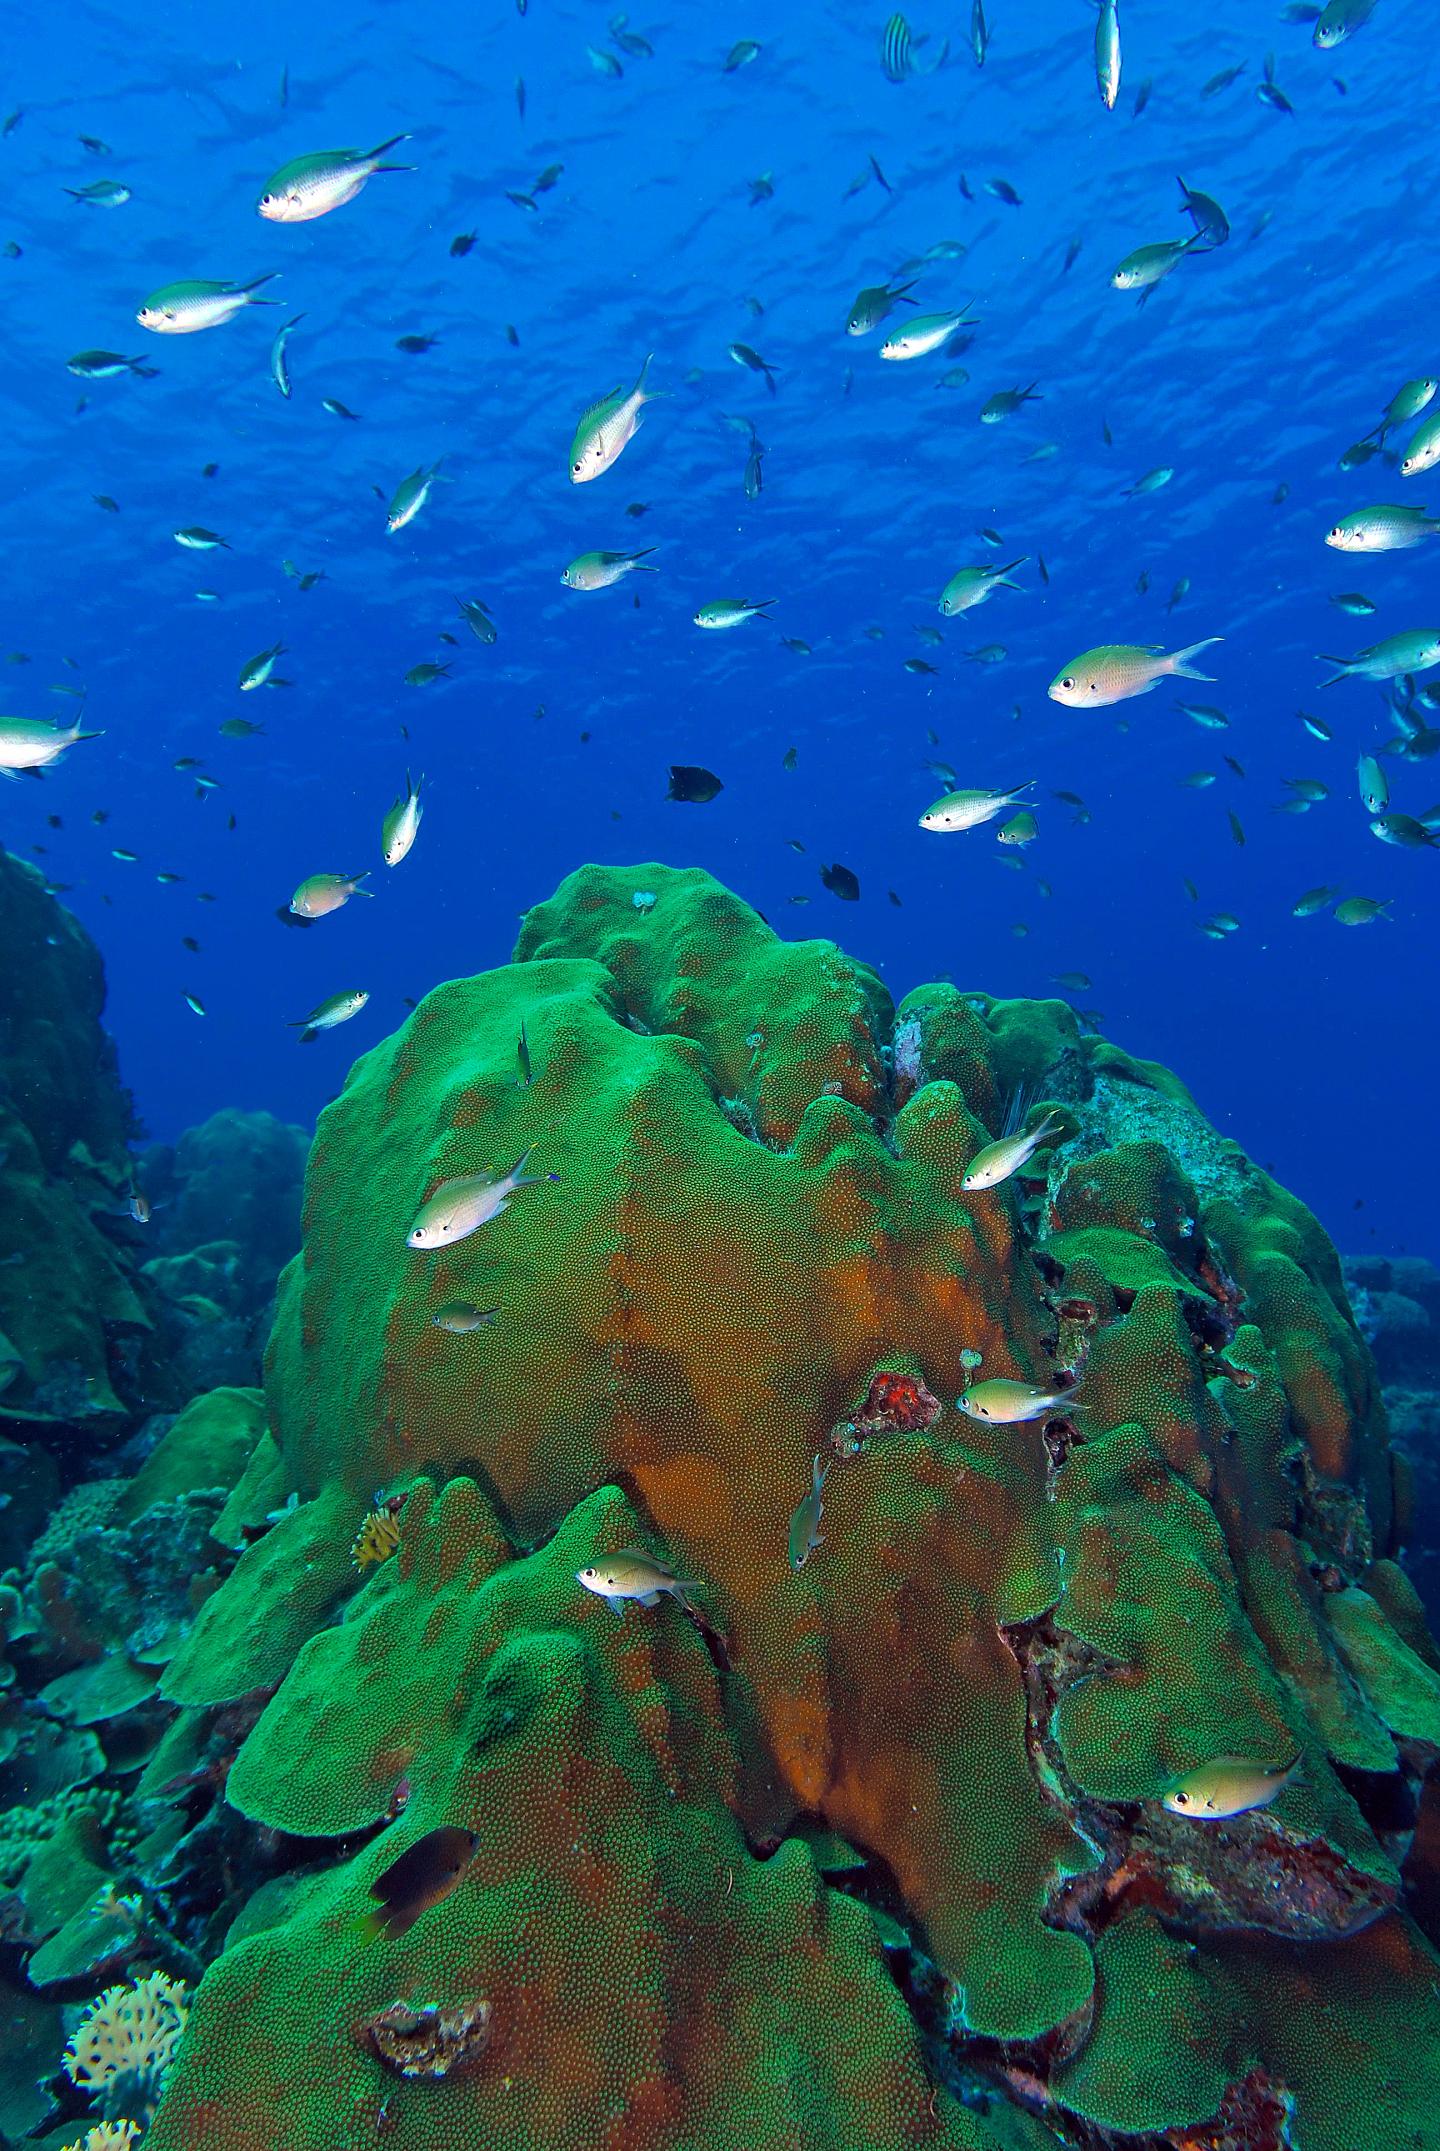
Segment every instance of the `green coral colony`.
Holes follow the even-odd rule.
[[[877,975],[824,941],[788,944],[704,872],[584,867],[526,917],[511,964],[434,990],[323,1113],[306,1174],[303,1250],[283,1273],[263,1384],[200,1394],[141,1464],[71,1493],[7,1577],[8,1746],[51,1791],[23,1806],[6,1762],[7,2074],[51,2088],[0,2113],[10,2138],[171,2151],[768,2151],[1042,2151],[1045,2146],[1411,2151],[1440,2142],[1437,1824],[1425,1777],[1440,1747],[1440,1662],[1397,1556],[1407,1519],[1370,1358],[1316,1221],[1207,1123],[1175,1077],[1080,1030],[1069,1008],[929,985],[894,1006]],[[11,1440],[38,1443],[63,1412],[46,1361],[69,1366],[92,1411],[124,1412],[115,1382],[215,1255],[147,1266],[93,1221],[126,1131],[76,1117],[114,1078],[87,1065],[70,1101],[42,1063],[55,1099],[42,1127],[4,1106],[3,1231],[24,1241],[37,1203],[66,1206],[38,1294],[0,1268]],[[73,923],[16,867],[4,885],[7,917],[59,939],[13,991],[79,993],[72,1028],[98,1053],[98,969]],[[412,1236],[448,1182],[464,1182],[479,1228]],[[150,1618],[120,1614],[123,1575],[143,1575]]]

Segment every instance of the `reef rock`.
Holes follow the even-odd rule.
[[[510,966],[436,989],[396,1035],[364,1056],[321,1121],[306,1180],[304,1253],[285,1271],[266,1375],[270,1421],[246,1478],[265,1519],[160,1676],[191,1749],[229,1718],[228,1807],[303,1873],[262,1891],[203,1982],[146,2151],[323,2151],[388,2135],[409,2151],[769,2151],[1051,2144],[1286,2142],[1303,2151],[1429,2145],[1440,2104],[1440,1964],[1408,1908],[1418,1789],[1440,1743],[1440,1672],[1399,1551],[1391,1459],[1371,1359],[1315,1219],[1209,1125],[1176,1078],[1079,1031],[1069,1008],[926,986],[895,1008],[876,974],[822,941],[789,946],[705,873],[584,868],[527,916]],[[365,1934],[386,1871],[442,1824],[474,1833],[470,1866],[401,1932]],[[1177,1780],[1221,1756],[1298,1769],[1272,1807],[1200,1822],[1163,1806]],[[535,1179],[473,1234],[427,1249],[406,1244],[419,1210],[448,1179],[507,1170],[526,1153]],[[967,1194],[961,1181],[1018,1092],[1060,1115],[1059,1139],[1001,1187]],[[446,2072],[396,2073],[374,2026],[485,2023]],[[578,1579],[631,1547],[664,1564],[683,1588],[612,1610]],[[1054,1401],[1032,1421],[996,1424],[957,1404],[971,1379],[1033,1382]],[[829,1459],[818,1545],[797,1569],[786,1548],[817,1457]],[[435,1321],[455,1301],[492,1316],[459,1329]]]
[[[1373,1349],[1397,1458],[1403,1469],[1410,1512],[1406,1566],[1422,1598],[1432,1625],[1440,1624],[1440,1269],[1423,1257],[1346,1257],[1344,1269],[1358,1324]]]
[[[117,1077],[113,1045],[100,1023],[105,987],[99,954],[79,924],[48,891],[37,870],[0,851],[0,1223],[0,1418],[17,1426],[120,1423],[144,1385],[138,1370],[153,1322],[137,1286],[135,1253],[122,1228],[129,1182],[130,1103]]]

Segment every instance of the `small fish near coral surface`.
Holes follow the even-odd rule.
[[[524,1170],[531,1152],[529,1147],[504,1174],[479,1174],[459,1176],[442,1182],[424,1202],[407,1236],[407,1246],[414,1250],[425,1251],[455,1243],[501,1215],[516,1190],[543,1180],[556,1181],[560,1177],[554,1173],[531,1175]]]
[[[823,1489],[833,1460],[822,1461],[818,1455],[813,1458],[811,1486],[796,1507],[790,1520],[788,1538],[788,1555],[791,1568],[797,1572],[804,1568],[811,1553],[824,1543],[820,1533]]]
[[[1295,1777],[1302,1759],[1297,1755],[1288,1766],[1267,1765],[1236,1757],[1219,1757],[1182,1777],[1162,1798],[1162,1805],[1171,1813],[1196,1821],[1223,1820],[1270,1806]]]
[[[992,1189],[1007,1181],[1026,1164],[1037,1149],[1062,1131],[1065,1125],[1063,1117],[1052,1112],[1034,1129],[1007,1134],[985,1146],[979,1151],[962,1177],[961,1186],[967,1193]]]
[[[625,1548],[576,1571],[576,1579],[588,1590],[605,1600],[617,1618],[623,1618],[625,1601],[633,1599],[646,1609],[658,1604],[661,1597],[668,1594],[689,1611],[688,1591],[699,1588],[698,1579],[679,1579],[667,1566],[639,1549]]]
[[[972,1419],[983,1423],[1001,1425],[1019,1424],[1043,1418],[1068,1404],[1073,1394],[1074,1383],[1058,1389],[1048,1389],[1042,1385],[1005,1378],[993,1378],[971,1386],[957,1400],[958,1408]]]
[[[492,1324],[499,1311],[498,1306],[482,1309],[467,1301],[453,1300],[445,1303],[432,1318],[432,1325],[454,1335],[470,1334],[481,1327]]]
[[[423,1834],[378,1875],[370,1886],[370,1895],[378,1901],[375,1909],[359,1915],[351,1923],[351,1930],[367,1941],[402,1938],[424,1913],[445,1900],[460,1883],[480,1842],[474,1831],[446,1824]]]

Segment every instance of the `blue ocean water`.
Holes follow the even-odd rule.
[[[984,68],[969,50],[969,4],[912,11],[922,69],[896,84],[881,69],[882,8],[643,9],[621,24],[599,3],[293,10],[269,0],[143,15],[73,2],[9,23],[0,189],[9,529],[0,647],[30,660],[0,672],[7,712],[69,721],[76,685],[100,738],[0,800],[2,840],[41,862],[103,949],[122,1067],[151,1131],[166,1137],[227,1103],[309,1121],[360,1051],[436,981],[504,960],[520,913],[584,859],[706,865],[792,936],[830,935],[881,967],[895,992],[940,973],[997,994],[1044,994],[1059,973],[1118,1043],[1176,1067],[1212,1118],[1307,1200],[1344,1248],[1425,1248],[1438,1187],[1418,1104],[1432,1081],[1437,859],[1377,843],[1356,792],[1355,759],[1397,733],[1379,689],[1325,678],[1316,657],[1438,622],[1440,595],[1426,550],[1350,559],[1322,543],[1338,512],[1440,494],[1383,462],[1337,468],[1402,383],[1431,369],[1433,37],[1426,0],[1390,0],[1337,52],[1253,0],[1129,7],[1117,109],[1096,97],[1092,13],[1078,0],[990,0]],[[1045,688],[1072,656],[1098,642],[1187,644],[1212,635],[1213,686],[1178,683],[1098,713],[1059,708]],[[333,216],[286,228],[255,213],[266,178],[289,157],[406,132],[414,172],[380,176]],[[856,292],[905,271],[925,312],[972,306],[971,347],[898,365],[844,329]],[[1039,836],[1018,866],[987,830],[937,837],[916,820],[945,785],[927,761],[978,787],[1034,781]],[[578,413],[652,353],[655,402],[614,470],[574,488],[567,455]],[[193,337],[148,336],[134,312],[157,285],[270,273],[272,304]],[[1231,243],[1187,260],[1141,306],[1109,281],[1132,248],[1186,235],[1175,175],[1224,203]],[[302,932],[275,919],[304,876],[369,868],[372,896]],[[1026,557],[1018,591],[942,621],[938,593],[958,566]],[[380,864],[379,823],[410,769],[425,776],[423,829],[400,868]],[[576,553],[647,545],[658,570],[588,594],[560,582]],[[1387,900],[1389,916],[1361,930],[1291,913],[1314,884]],[[357,1021],[303,1048],[286,1024],[334,991],[371,990]],[[445,479],[409,527],[388,536],[384,506],[405,475],[442,457]],[[1392,805],[1420,815],[1440,796],[1440,766],[1388,757]],[[706,635],[691,616],[717,596],[774,599],[773,620]],[[65,360],[96,346],[143,358],[159,374],[79,383]],[[725,787],[708,806],[666,801],[668,765],[703,764]],[[241,664],[280,639],[288,688],[239,694]],[[994,392],[1038,383],[1038,398],[993,427],[977,417]],[[274,331],[295,316],[287,401],[268,367]],[[113,210],[70,197],[102,177],[134,190]],[[842,903],[819,877],[836,860],[859,876],[860,900]],[[1329,787],[1306,814],[1278,813],[1294,778]],[[747,419],[764,445],[762,492],[746,497]],[[776,388],[726,355],[739,338],[776,368]],[[498,640],[482,646],[456,607],[486,603]],[[201,524],[229,549],[187,553],[171,533]],[[1227,730],[1200,729],[1178,702],[1223,708]],[[1267,54],[1292,111],[1257,98]],[[1140,498],[1125,490],[1166,465],[1174,481]],[[759,57],[726,73],[726,52],[748,35]],[[1346,591],[1375,601],[1367,619],[1336,610]],[[265,727],[244,741],[218,736],[239,715]],[[450,676],[407,687],[424,661]]]

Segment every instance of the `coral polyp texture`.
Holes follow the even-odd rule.
[[[193,1738],[220,1711],[250,1726],[225,1782],[231,1808],[306,1857],[253,1901],[201,1985],[146,2151],[326,2151],[390,2138],[405,2151],[750,2151],[1229,2142],[1354,2151],[1440,2143],[1440,1965],[1408,1907],[1434,1901],[1415,1818],[1440,1735],[1437,1659],[1403,1570],[1383,1415],[1331,1248],[1310,1214],[1211,1128],[1175,1077],[1080,1031],[1069,1008],[926,986],[895,1008],[877,975],[824,941],[790,945],[705,873],[585,867],[527,916],[510,966],[436,989],[324,1112],[307,1172],[303,1251],[282,1278],[249,1544],[161,1678]],[[474,1856],[399,1933],[366,1925],[393,1863],[440,1828],[473,1832]],[[526,1152],[532,1180],[468,1235],[408,1246],[415,1216],[446,1181],[508,1171]],[[967,1194],[961,1180],[1019,1092],[1060,1130],[1008,1183]],[[1165,1796],[1218,1761],[1222,1785],[1294,1769],[1276,1798],[1193,1820]],[[1060,1398],[1037,1419],[983,1421],[956,1406],[967,1383],[1009,1379]],[[786,1545],[818,1455],[828,1461],[815,1549],[797,1572]],[[351,1548],[377,1508],[399,1523],[395,1553],[358,1569]],[[576,1573],[636,1579],[613,1607]],[[459,1330],[434,1318],[457,1304],[494,1315]]]

